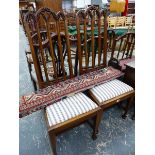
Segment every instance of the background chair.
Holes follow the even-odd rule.
[[[135,33],[127,33],[115,39],[112,50],[111,57],[108,63],[109,66],[112,66],[120,70],[124,70],[125,68],[125,64],[134,60],[134,55],[135,39]]]

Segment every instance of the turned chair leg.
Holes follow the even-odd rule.
[[[129,100],[129,101],[126,107],[125,108],[125,112],[122,116],[122,117],[124,120],[127,116],[128,111],[130,107],[133,103],[134,96],[132,96]]]
[[[93,135],[92,136],[93,140],[96,140],[97,139],[97,135],[95,134],[98,134],[98,130],[99,126],[102,116],[102,110],[100,110],[95,117],[94,124]]]
[[[53,133],[49,133],[50,140],[53,153],[53,155],[57,155],[56,148],[56,135]]]

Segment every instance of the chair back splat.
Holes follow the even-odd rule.
[[[58,12],[57,14],[50,9],[48,8],[40,8],[35,14],[30,12],[25,16],[25,20],[26,32],[27,33],[33,60],[34,62],[34,66],[36,73],[39,88],[43,88],[48,86],[54,83],[74,77],[73,76],[73,72],[71,58],[70,46],[68,34],[68,28],[66,19],[65,15],[61,12]],[[53,32],[50,26],[50,23],[54,23],[56,26],[56,30],[54,31]],[[63,23],[64,29],[63,33],[60,27]]]
[[[99,10],[97,7],[93,6],[89,6],[85,11],[83,10],[79,10],[76,15],[76,19],[77,35],[78,39],[77,40],[78,49],[79,69],[79,74],[81,74],[97,69],[104,67],[106,67],[107,39],[107,11],[105,10]],[[104,20],[104,27],[101,27],[101,20]],[[84,32],[82,37],[82,31]],[[82,27],[81,22],[83,25]],[[83,21],[83,24],[82,22],[80,21]]]

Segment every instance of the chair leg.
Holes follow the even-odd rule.
[[[93,135],[92,136],[93,140],[96,140],[97,139],[97,135],[95,134],[98,134],[98,130],[99,126],[102,116],[102,111],[101,109],[98,113],[97,111],[97,115],[95,116],[94,125]]]
[[[122,116],[122,117],[124,120],[127,116],[128,111],[130,107],[133,103],[134,96],[132,96],[129,101],[126,107],[125,108],[125,112]]]
[[[52,149],[53,151],[53,155],[57,155],[56,148],[56,137],[55,133],[49,133],[50,140]]]
[[[34,90],[37,91],[37,86],[36,82],[32,79],[33,87],[34,85]]]

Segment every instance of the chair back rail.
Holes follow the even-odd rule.
[[[107,40],[107,18],[106,11],[104,10],[99,10],[97,7],[93,6],[89,6],[85,11],[81,10],[78,11],[76,15],[77,39],[78,50],[79,68],[79,74],[82,74],[91,70],[92,70],[102,67],[100,66],[104,67],[106,66],[106,62]],[[104,21],[104,28],[105,29],[101,28],[101,19],[105,20]],[[84,32],[83,37],[81,31],[83,30]],[[81,24],[80,26],[82,20],[83,22],[83,27]],[[101,60],[102,58],[103,62],[101,64]],[[92,54],[92,59],[90,60],[91,57],[90,57]],[[98,57],[96,56],[98,53]],[[94,48],[98,47],[97,48],[97,49]],[[100,17],[105,17],[103,18]],[[91,31],[90,33],[88,32]],[[95,60],[98,59],[97,61]],[[84,64],[83,62],[84,59]]]
[[[127,33],[121,36],[116,39],[115,40],[112,48],[111,59],[114,58],[116,58],[118,60],[127,58],[131,58],[132,57],[135,44],[135,33]]]
[[[40,8],[35,14],[30,12],[26,15],[25,19],[26,31],[28,35],[28,40],[29,40],[32,57],[34,62],[34,66],[36,73],[39,88],[43,88],[56,82],[56,83],[62,80],[65,80],[73,77],[73,72],[71,58],[70,45],[68,33],[68,28],[66,19],[65,15],[61,12],[58,12],[57,14],[50,9],[48,8]],[[52,22],[56,25],[56,31],[52,32],[50,25],[51,21]],[[64,32],[61,32],[60,23],[63,24],[64,28]],[[52,67],[54,71],[49,71],[50,67]],[[49,72],[53,72],[52,78]],[[35,25],[32,30],[32,24]],[[67,66],[69,70],[69,71],[66,70]]]
[[[116,40],[116,35],[114,30],[111,29],[107,30],[107,49],[108,47],[107,52],[112,52],[112,48],[114,43],[115,38]]]

